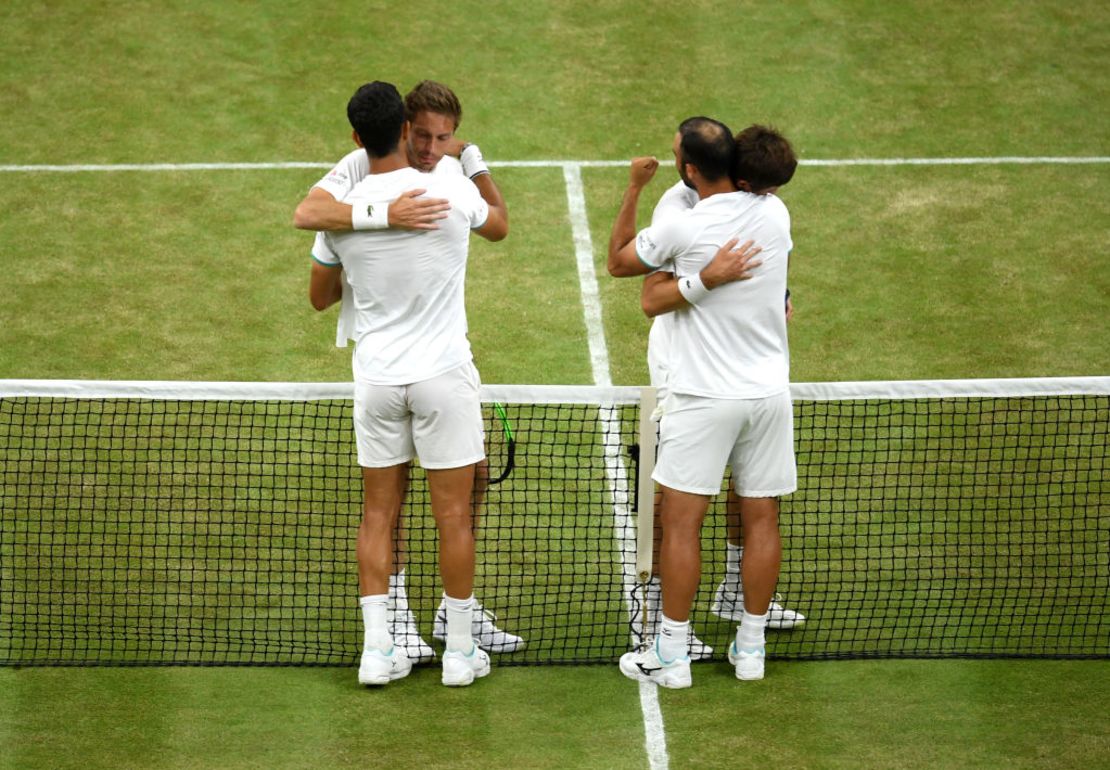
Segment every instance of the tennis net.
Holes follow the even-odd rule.
[[[164,383],[0,380],[0,665],[356,665],[361,636],[353,546],[361,509],[361,478],[354,461],[350,384]],[[769,633],[768,655],[780,659],[884,657],[1110,657],[1110,511],[1106,462],[1110,378],[794,384],[799,491],[782,500],[783,566],[778,588],[781,603],[806,615],[804,625]],[[642,595],[637,567],[637,484],[650,482],[638,456],[641,389],[545,386],[484,387],[491,483],[480,512],[475,594],[501,627],[526,639],[524,649],[497,657],[502,665],[613,662],[635,639],[629,613]],[[404,519],[408,600],[428,640],[440,596],[436,537],[424,475],[414,468]],[[723,576],[726,518],[719,498],[705,520],[702,580],[692,618],[697,635],[723,655],[736,624],[714,614],[714,594]]]

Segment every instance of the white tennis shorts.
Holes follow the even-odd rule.
[[[473,464],[484,458],[484,435],[479,392],[480,379],[473,362],[468,362],[434,378],[409,385],[377,385],[355,381],[354,424],[359,465],[365,467],[388,467],[410,461],[415,455],[425,469],[448,469]]]
[[[726,464],[732,467],[734,489],[741,497],[775,497],[791,493],[798,487],[793,442],[793,418],[790,394],[786,392],[761,399],[718,399],[672,393],[661,421],[659,453],[653,479],[664,486],[693,494],[715,496],[720,492]]]

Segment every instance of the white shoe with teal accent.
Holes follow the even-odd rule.
[[[359,683],[363,685],[384,685],[392,681],[403,678],[411,672],[412,664],[403,650],[394,644],[391,650],[387,653],[379,649],[364,649],[361,657],[358,678]]]
[[[711,608],[713,613],[722,618],[737,622],[742,620],[744,609],[744,596],[727,588],[723,581],[717,588]],[[782,598],[776,595],[769,606],[768,613],[767,628],[782,630],[792,629],[805,623],[806,617],[801,613],[783,606],[779,601]]]
[[[489,655],[475,643],[469,654],[458,651],[449,650],[443,653],[442,660],[442,683],[447,686],[466,686],[471,684],[475,679],[487,676],[491,671]]]
[[[643,682],[651,682],[663,687],[675,689],[687,688],[692,685],[690,665],[690,656],[686,655],[668,662],[663,660],[658,651],[658,637],[649,646],[641,650],[629,652],[621,656],[619,666],[622,673],[628,678]]]
[[[764,679],[765,657],[765,646],[752,649],[738,650],[734,639],[728,650],[728,660],[735,668],[736,679],[747,681]]]

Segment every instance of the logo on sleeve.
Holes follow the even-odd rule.
[[[641,231],[637,234],[636,241],[636,251],[642,257],[648,257],[657,247],[657,245],[651,236],[647,229]]]
[[[367,205],[367,217],[372,217],[373,215],[373,210],[374,208],[372,204],[371,205]]]

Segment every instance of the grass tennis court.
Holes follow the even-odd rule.
[[[0,377],[297,381],[340,381],[349,378],[349,351],[334,349],[334,313],[314,314],[306,300],[309,238],[290,227],[293,206],[325,169],[55,172],[7,169],[30,164],[331,163],[350,147],[343,106],[356,85],[374,77],[394,81],[403,90],[427,76],[453,85],[465,109],[460,135],[479,142],[489,161],[619,160],[647,152],[666,158],[675,124],[692,113],[719,116],[735,128],[762,119],[778,125],[807,159],[1110,157],[1110,17],[1101,3],[909,3],[689,4],[463,2],[432,9],[395,3],[318,5],[290,3],[15,4],[0,11],[0,206]],[[1110,163],[804,166],[782,194],[794,221],[792,364],[797,381],[1083,375],[1110,373],[1106,312],[1110,286]],[[609,666],[506,668],[464,692],[445,692],[429,668],[378,694],[356,688],[347,669],[0,669],[0,767],[192,767],[415,766],[648,767],[637,688]],[[925,767],[1097,767],[1110,755],[1110,665],[1105,661],[942,661],[773,663],[763,684],[740,690],[723,663],[696,667],[693,690],[659,696],[670,766]],[[493,168],[509,206],[513,231],[503,244],[474,243],[468,285],[469,325],[485,382],[590,384],[592,376],[563,170],[557,166]],[[612,380],[618,384],[642,384],[647,323],[638,310],[638,283],[605,277],[602,255],[627,174],[618,167],[582,167]],[[1092,533],[1104,555],[1110,547],[1105,528]],[[644,197],[663,191],[666,167]]]

